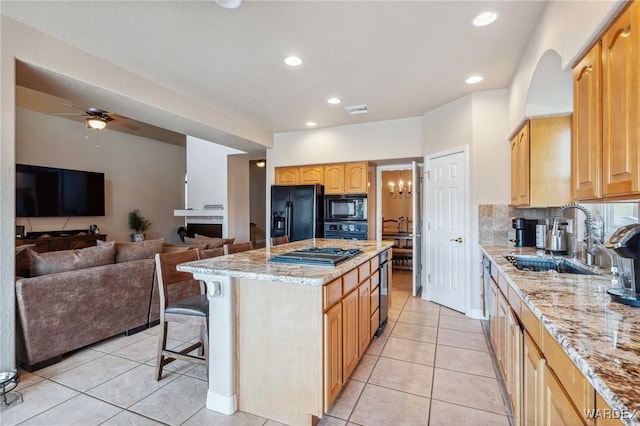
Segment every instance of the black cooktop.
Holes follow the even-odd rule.
[[[268,260],[271,262],[280,263],[299,264],[319,266],[335,266],[363,252],[358,248],[346,249],[331,247],[320,248],[313,246],[307,248],[278,255],[273,256]]]

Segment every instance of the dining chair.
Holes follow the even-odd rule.
[[[243,242],[230,244],[226,244],[223,246],[225,255],[246,251],[253,250],[253,243],[250,241],[246,241],[248,242]]]
[[[208,362],[208,329],[209,303],[205,291],[205,284],[201,281],[194,279],[191,273],[178,271],[176,265],[183,263],[200,259],[198,250],[188,250],[179,252],[159,253],[155,255],[156,273],[159,291],[160,307],[160,332],[155,373],[155,381],[160,380],[164,366],[176,360],[188,361],[207,366]],[[178,323],[193,322],[195,318],[200,321],[200,340],[177,352],[167,348],[168,323]],[[189,354],[196,349],[199,349],[197,355]]]
[[[271,237],[270,240],[270,246],[275,246],[277,245],[289,243],[289,237],[285,235],[286,236],[275,237]]]

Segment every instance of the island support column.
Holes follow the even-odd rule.
[[[205,281],[207,286],[207,294],[209,301],[209,331],[208,392],[206,404],[207,408],[230,416],[237,411],[235,346],[236,347],[235,335],[236,331],[235,316],[235,295],[232,277],[194,273],[194,278]]]

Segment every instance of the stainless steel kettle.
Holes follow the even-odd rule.
[[[545,249],[548,253],[557,254],[568,254],[568,239],[565,225],[555,224],[547,231],[547,235],[546,240]]]

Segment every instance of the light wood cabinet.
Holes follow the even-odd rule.
[[[639,103],[640,91],[640,37],[638,33],[640,22],[638,15],[638,2],[633,2],[614,22],[602,37],[602,80],[603,100],[602,119],[603,141],[603,197],[640,194],[640,167],[639,163],[640,115]]]
[[[312,166],[301,166],[299,169],[299,177],[300,175],[299,184],[324,184],[324,167],[321,165],[316,165]]]
[[[555,116],[554,117],[532,118],[522,127],[512,139],[511,156],[512,161],[511,192],[512,205],[518,206],[542,207],[563,205],[570,202],[571,156],[571,116]]]
[[[359,319],[358,312],[358,291],[353,291],[345,296],[342,301],[342,322],[343,344],[343,377],[348,378],[355,368],[358,362],[359,351],[358,330],[359,326],[358,323]]]
[[[522,426],[534,426],[542,424],[543,413],[542,394],[545,360],[529,334],[524,332],[523,359],[523,385],[522,406],[521,411],[522,415]]]
[[[298,167],[281,167],[275,169],[275,185],[298,185],[300,182],[300,175]]]
[[[505,344],[506,358],[506,372],[505,382],[510,399],[513,414],[516,419],[520,419],[521,409],[522,379],[521,375],[523,334],[517,319],[513,311],[510,308],[507,313],[506,322],[506,331],[507,331]]]
[[[325,351],[324,366],[325,376],[324,397],[326,406],[330,406],[341,391],[343,383],[342,358],[342,305],[339,303],[335,305],[324,314],[324,339]]]
[[[595,426],[620,426],[624,424],[620,418],[615,418],[614,414],[620,414],[613,411],[609,405],[604,401],[600,395],[596,393],[596,399],[595,404],[596,412]]]
[[[345,163],[344,178],[345,183],[344,188],[344,192],[348,194],[367,194],[368,190],[368,166],[366,162],[360,162],[356,163]]]
[[[358,349],[359,356],[364,354],[371,340],[370,326],[371,316],[371,299],[370,280],[368,277],[364,282],[359,285],[358,292],[359,296],[358,307],[359,312],[358,337],[359,344]]]
[[[543,399],[542,403],[543,409],[543,424],[546,426],[554,426],[563,425],[570,426],[586,424],[581,416],[575,408],[560,382],[552,371],[545,365],[543,368],[544,372],[543,387]]]
[[[573,103],[574,107],[573,116],[572,141],[572,195],[575,200],[587,200],[600,198],[602,194],[601,189],[602,121],[601,56],[601,46],[598,42],[576,66],[573,71]]]
[[[343,194],[345,190],[344,183],[344,164],[333,164],[324,166],[325,194]]]

